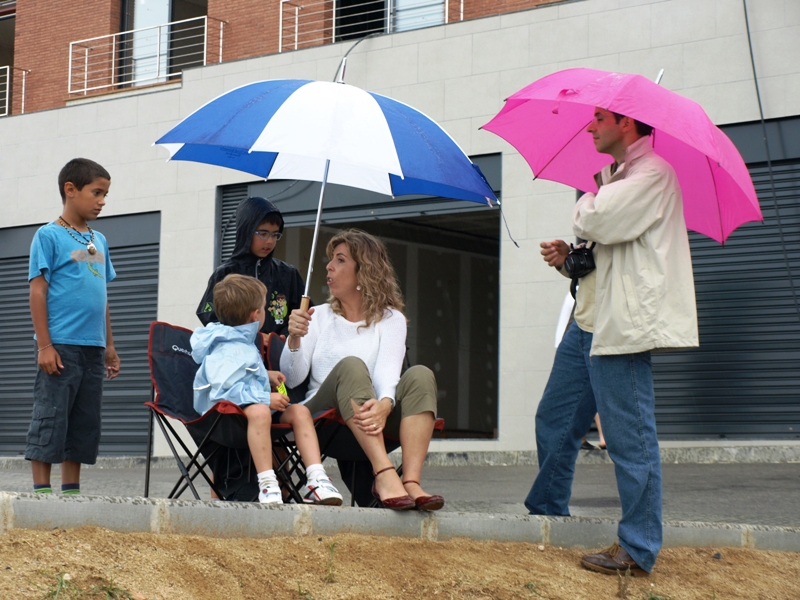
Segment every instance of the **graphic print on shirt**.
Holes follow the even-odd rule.
[[[288,314],[288,309],[286,297],[284,294],[273,292],[270,299],[268,310],[272,316],[276,324],[283,324]]]
[[[104,278],[104,275],[91,263],[103,264],[105,260],[103,252],[98,251],[94,254],[90,254],[86,249],[76,249],[71,252],[70,256],[73,262],[85,262],[91,274],[96,277]]]

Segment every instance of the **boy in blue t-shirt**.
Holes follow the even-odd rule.
[[[81,464],[94,464],[97,458],[101,429],[101,406],[104,374],[111,380],[119,374],[120,362],[113,343],[107,297],[107,282],[115,278],[105,237],[90,227],[87,222],[96,219],[104,206],[110,185],[110,175],[102,166],[88,159],[77,158],[68,162],[59,173],[58,181],[63,207],[61,217],[37,230],[32,242],[29,267],[30,305],[36,341],[38,370],[35,381],[32,422],[27,437],[25,458],[31,461],[35,493],[51,493],[50,476],[52,463],[61,463],[62,494],[79,494]]]

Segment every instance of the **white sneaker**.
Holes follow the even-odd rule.
[[[271,480],[260,482],[260,489],[258,499],[260,503],[271,504],[283,504],[281,489],[277,481]]]
[[[301,488],[300,493],[305,503],[319,504],[323,505],[338,506],[342,505],[342,497],[326,474],[320,477],[312,478],[308,480],[306,485]]]

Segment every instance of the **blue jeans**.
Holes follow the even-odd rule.
[[[660,456],[656,432],[651,361],[649,352],[606,356],[589,356],[593,336],[572,323],[565,334],[557,350],[553,367],[536,416],[536,432],[539,472],[524,504],[532,514],[569,516],[569,502],[576,461],[582,437],[588,430],[596,411],[600,414],[609,456],[614,463],[622,513],[618,528],[619,543],[645,571],[651,571],[662,543],[662,485]]]

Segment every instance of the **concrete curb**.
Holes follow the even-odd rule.
[[[686,445],[668,442],[660,444],[661,463],[674,464],[689,463],[693,464],[756,463],[800,463],[800,442],[789,442],[756,445],[751,443],[733,444]],[[467,452],[429,452],[425,466],[538,466],[536,451],[471,451]],[[146,460],[144,456],[112,457],[98,457],[96,465],[83,467],[104,469],[123,468],[145,468]],[[606,451],[580,451],[577,464],[612,464]],[[29,468],[29,463],[22,457],[0,457],[0,470]],[[151,469],[175,468],[175,463],[171,456],[159,456],[152,459]],[[389,454],[396,467],[400,463],[403,455],[399,450]],[[326,459],[326,466],[336,462],[331,459]]]
[[[738,445],[674,446],[662,443],[660,450],[661,462],[668,464],[769,463],[800,463],[800,443],[792,443],[769,445]],[[427,466],[538,466],[537,451],[474,451],[472,452],[429,452],[425,463]],[[577,460],[577,464],[613,464],[607,452],[598,450],[580,452]],[[393,453],[389,456],[394,460],[401,458],[400,453]]]
[[[217,502],[93,496],[66,497],[51,495],[0,492],[0,535],[15,528],[44,529],[96,526],[120,532],[144,532],[200,535],[216,537],[253,537],[327,535],[345,533],[422,538],[433,541],[464,537],[480,540],[537,543],[563,547],[599,548],[616,538],[617,521],[608,519],[577,517],[555,517],[445,512],[438,513],[400,512],[361,508],[290,505],[266,506],[255,503]],[[753,526],[749,525],[673,522],[664,525],[664,547],[739,547],[768,550],[800,552],[800,528]]]

